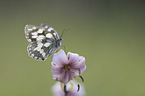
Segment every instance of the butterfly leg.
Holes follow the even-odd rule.
[[[63,48],[66,53],[66,48],[64,45],[63,45],[59,47],[63,47]]]

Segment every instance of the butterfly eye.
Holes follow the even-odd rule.
[[[62,41],[64,39],[61,38],[58,40]]]

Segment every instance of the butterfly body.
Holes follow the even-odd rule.
[[[40,26],[30,25],[26,25],[25,28],[25,34],[26,38],[31,44],[28,45],[27,49],[29,56],[36,59],[37,60],[42,61],[46,60],[49,56],[53,54],[56,50],[60,48],[62,40],[62,38],[59,38],[59,36],[57,32],[50,26],[45,24],[41,24]]]

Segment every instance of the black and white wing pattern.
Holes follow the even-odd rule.
[[[25,28],[25,36],[26,38],[31,44],[28,45],[27,49],[29,56],[37,60],[41,61],[45,61],[48,57],[49,56],[55,52],[57,48],[58,49],[61,45],[61,43],[62,39],[58,37],[60,36],[58,34],[51,26],[44,24],[39,25],[41,26],[30,25],[26,25]]]

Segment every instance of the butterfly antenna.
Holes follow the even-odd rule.
[[[60,37],[61,39],[62,37],[64,34],[64,33],[70,30],[70,28],[66,30],[66,29],[63,30]],[[66,52],[66,48],[64,45],[60,47],[63,47],[65,52]],[[63,42],[63,41],[62,40],[62,42]]]
[[[64,33],[69,31],[70,29],[71,28],[67,29],[68,30],[65,29],[63,30],[60,37],[63,38],[61,37],[65,34]]]
[[[63,35],[66,29],[65,28],[62,32],[60,37],[62,38]]]

